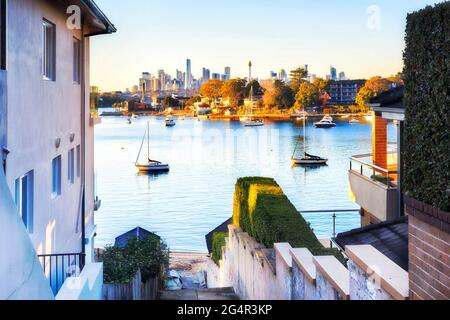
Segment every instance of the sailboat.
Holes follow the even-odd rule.
[[[251,86],[250,93],[250,103],[249,108],[250,114],[246,114],[244,121],[243,119],[244,125],[244,126],[249,127],[265,126],[264,125],[264,121],[261,119],[255,118],[253,114],[253,86]]]
[[[150,158],[150,132],[149,121],[147,124],[147,129],[145,133],[144,134],[139,152],[136,161],[135,166],[140,170],[138,171],[142,173],[159,172],[166,172],[170,170],[169,166],[168,164],[164,164],[158,161],[152,160]],[[147,161],[142,163],[139,162],[139,161],[143,147],[146,138],[147,136]]]
[[[295,156],[297,149],[298,145],[298,141],[292,157],[292,163],[295,165],[302,165],[306,166],[319,165],[323,165],[327,164],[328,160],[329,159],[320,158],[322,157],[312,155],[307,153],[307,149],[306,130],[306,115],[303,120],[303,126],[304,148],[304,156],[300,158]]]

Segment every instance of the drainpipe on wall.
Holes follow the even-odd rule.
[[[85,71],[86,65],[85,61],[86,57],[85,51],[86,49],[84,31],[84,18],[82,18],[81,25],[81,145],[82,172],[81,176],[82,190],[83,195],[82,196],[81,221],[81,251],[83,255],[83,266],[85,263],[85,258],[84,254],[86,253],[85,246],[85,242],[86,232],[85,228],[86,208],[86,73]]]

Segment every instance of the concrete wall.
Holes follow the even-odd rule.
[[[0,263],[0,300],[48,300],[53,299],[53,294],[39,262],[32,244],[22,221],[19,216],[12,198],[2,169],[0,169],[0,224],[1,228],[0,237],[0,251],[2,255]]]
[[[223,249],[223,258],[218,268],[212,261],[207,270],[208,287],[212,288],[225,287],[233,287],[237,295],[243,300],[393,300],[404,300],[408,298],[408,274],[372,246],[350,246],[347,253],[349,258],[349,270],[333,256],[326,256],[314,257],[308,249],[298,248],[293,248],[287,243],[274,244],[274,249],[268,250],[240,229],[229,225],[229,236]]]
[[[3,70],[0,70],[0,161],[4,160],[3,159],[2,147],[6,146],[6,139],[7,119],[7,96],[6,92],[7,88],[7,82],[6,80],[7,72]]]
[[[73,277],[66,280],[63,286],[56,297],[56,300],[102,300],[103,288],[103,263],[91,263],[86,266],[83,270],[79,277]]]
[[[358,173],[350,169],[349,176],[350,187],[356,203],[373,215],[380,221],[387,221],[397,218],[398,196],[398,192],[396,188],[388,189],[386,186],[379,182],[374,181],[369,178]]]
[[[86,173],[86,219],[88,224],[93,224],[93,128],[89,126],[89,92],[82,92],[82,85],[72,82],[73,54],[72,41],[74,37],[82,39],[80,30],[69,30],[66,26],[65,6],[55,7],[54,2],[39,0],[16,0],[9,1],[8,16],[8,71],[7,84],[8,114],[7,145],[11,152],[8,158],[6,175],[10,190],[14,190],[15,179],[34,169],[34,231],[30,236],[36,250],[40,254],[81,252],[81,231],[80,210],[81,178],[76,177],[74,185],[68,182],[68,151],[83,143],[81,120],[87,124],[86,140],[87,146]],[[56,81],[46,81],[41,78],[41,49],[42,35],[41,29],[43,17],[56,25]],[[62,195],[53,200],[51,194],[51,170],[52,158],[62,155]],[[83,98],[86,102],[87,118],[81,119]],[[86,49],[87,62],[86,70],[89,71],[89,44]],[[61,138],[61,144],[59,148],[54,147],[56,138]],[[75,135],[74,142],[69,141],[71,134]],[[85,87],[89,88],[89,76]]]

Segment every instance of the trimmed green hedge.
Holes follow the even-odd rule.
[[[308,248],[315,256],[330,255],[335,255],[342,263],[345,259],[337,249],[328,249],[323,247],[307,223],[287,197],[277,183],[272,179],[268,178],[248,177],[239,179],[236,185],[234,214],[233,217],[233,223],[268,248],[272,248],[274,243],[287,242],[293,247],[302,248]]]
[[[227,236],[228,238],[228,233],[226,232],[214,232],[212,238],[212,255],[211,257],[214,262],[219,266],[219,261],[222,260],[222,249],[225,245],[225,240]]]
[[[450,83],[450,2],[444,2],[433,7],[429,7],[407,16],[406,49],[404,55],[405,105],[406,109],[405,134],[404,146],[402,154],[405,170],[403,187],[406,194],[416,199],[446,211],[450,211]]]

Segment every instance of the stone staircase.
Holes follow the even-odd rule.
[[[233,288],[216,288],[212,289],[190,289],[174,291],[161,291],[158,300],[183,301],[235,301],[240,300],[236,294]]]

